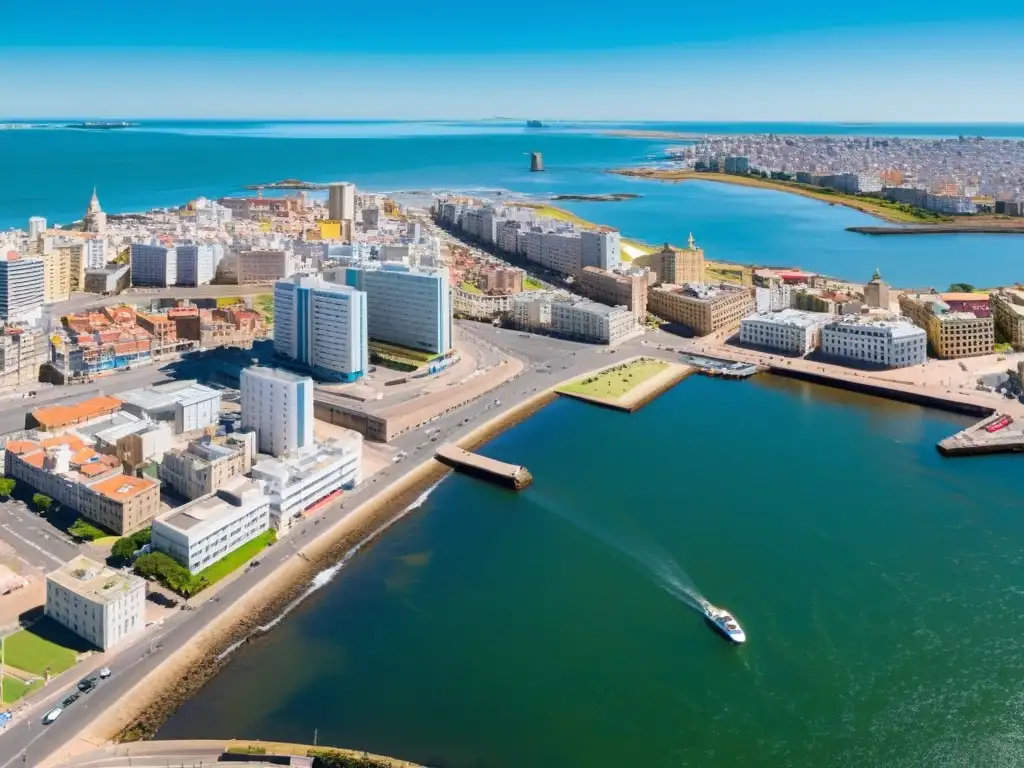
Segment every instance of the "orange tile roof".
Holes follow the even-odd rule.
[[[85,448],[85,444],[78,436],[67,434],[45,439],[41,441],[42,448],[51,448],[62,445],[66,445],[74,451],[79,451]]]
[[[117,502],[123,502],[149,489],[159,485],[156,481],[146,478],[139,478],[129,475],[116,475],[95,483],[89,486],[92,490]]]
[[[38,469],[44,468],[43,467],[45,459],[45,454],[41,451],[23,456],[22,461]]]
[[[70,462],[75,465],[80,465],[88,462],[95,457],[101,455],[90,447],[83,447],[75,452],[70,458]]]
[[[61,405],[45,407],[32,412],[33,418],[45,428],[57,427],[85,420],[116,411],[121,407],[122,401],[112,397],[104,396],[98,396],[74,405],[68,406]]]
[[[13,440],[6,443],[6,451],[10,452],[16,455],[21,455],[33,452],[33,451],[40,450],[41,446],[37,443],[32,441]]]
[[[115,457],[105,456],[102,459],[79,466],[78,472],[84,476],[89,477],[101,475],[113,470],[119,464]]]

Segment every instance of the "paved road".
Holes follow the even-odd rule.
[[[329,527],[306,522],[261,558],[261,565],[242,574],[193,611],[174,613],[159,627],[149,628],[143,638],[121,651],[98,655],[91,667],[109,665],[115,673],[95,691],[74,704],[52,725],[42,727],[39,720],[48,708],[66,696],[86,669],[70,673],[77,676],[51,683],[52,692],[34,697],[30,710],[21,714],[0,736],[0,768],[11,768],[22,764],[31,765],[56,752],[89,724],[96,714],[116,703],[119,697],[153,671],[164,656],[190,642],[193,636],[282,563],[294,556],[296,546],[313,540]],[[387,467],[333,507],[328,514],[340,515],[373,497],[391,481],[433,458],[435,444],[459,438],[487,419],[511,409],[536,393],[567,377],[581,374],[611,362],[610,358],[651,351],[635,340],[616,352],[609,354],[608,348],[490,328],[483,324],[463,323],[464,330],[497,347],[512,351],[528,363],[518,378],[504,384],[474,402],[435,420],[429,428],[438,430],[434,444],[421,428],[400,436],[391,444],[410,455],[405,461]],[[492,405],[499,398],[501,406]]]
[[[18,557],[30,564],[49,572],[61,566],[79,553],[79,546],[65,533],[57,529],[43,518],[31,512],[23,502],[12,500],[0,503],[0,537],[14,549]]]
[[[211,285],[194,288],[170,288],[144,292],[136,290],[130,290],[115,296],[102,296],[97,294],[81,293],[75,294],[68,300],[44,306],[44,314],[57,318],[65,314],[80,312],[87,310],[124,303],[137,303],[146,304],[155,299],[186,299],[249,296],[274,292],[272,284],[261,285]]]

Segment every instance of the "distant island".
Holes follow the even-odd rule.
[[[538,120],[530,120],[526,121],[526,128],[543,128],[544,126],[542,122]]]
[[[244,189],[251,190],[272,189],[309,190],[319,190],[328,189],[330,185],[324,184],[319,184],[296,179],[289,178],[283,180],[260,184],[255,184],[245,185]]]
[[[103,121],[89,121],[85,122],[66,124],[66,128],[90,130],[105,130],[124,129],[138,126],[138,124],[124,121],[113,122]]]
[[[614,193],[610,194],[560,194],[552,196],[550,199],[560,201],[597,202],[618,202],[643,197],[639,194],[629,193]]]

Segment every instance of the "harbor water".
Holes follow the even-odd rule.
[[[1009,766],[1024,762],[1017,639],[1024,630],[1020,606],[1024,567],[1016,456],[953,461],[938,456],[934,443],[967,423],[957,416],[761,375],[740,383],[692,376],[636,413],[625,414],[560,399],[482,448],[483,455],[530,466],[536,482],[518,495],[460,475],[447,476],[420,506],[267,634],[236,650],[225,669],[167,723],[159,738],[249,737],[333,744],[391,755],[445,768],[757,766]],[[745,646],[731,645],[707,626],[675,584],[690,584],[709,600],[734,612],[749,636]]]

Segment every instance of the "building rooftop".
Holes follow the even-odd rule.
[[[106,603],[120,599],[123,595],[142,585],[144,590],[145,581],[137,576],[116,571],[84,556],[80,555],[48,575],[48,579],[84,598],[93,602]]]
[[[753,320],[801,328],[808,328],[828,322],[832,315],[826,313],[810,312],[789,308],[774,312],[762,312],[748,316],[745,320]]]
[[[120,503],[124,502],[155,486],[160,486],[157,481],[147,478],[140,478],[123,474],[107,478],[91,485],[92,490]]]
[[[201,537],[220,528],[226,519],[251,510],[263,504],[269,503],[259,483],[244,477],[236,476],[227,481],[215,493],[199,498],[160,516],[155,519],[170,528],[194,537]]]
[[[44,407],[32,412],[32,418],[45,429],[49,430],[98,417],[118,410],[122,406],[122,401],[112,397],[98,396],[70,406],[60,405]]]
[[[359,449],[355,443],[339,440],[332,440],[328,442],[315,442],[313,450],[298,455],[263,459],[253,466],[252,473],[254,478],[270,480],[279,484],[284,488],[304,481],[311,476],[337,462],[354,454],[358,457]]]
[[[284,369],[261,366],[252,366],[244,369],[243,373],[263,378],[267,378],[290,383],[307,382],[312,383],[312,379],[307,375],[298,374]]]
[[[989,302],[989,294],[986,292],[982,293],[964,292],[947,292],[939,294],[939,296],[943,302],[956,301],[968,301]]]
[[[219,391],[198,383],[195,379],[149,386],[119,394],[125,403],[147,411],[165,409],[178,404],[185,406],[220,396]]]
[[[847,327],[861,327],[885,329],[890,329],[892,338],[898,338],[908,336],[925,336],[925,330],[906,320],[897,320],[875,319],[852,315],[847,315],[838,318],[829,323],[828,327],[842,326]]]

